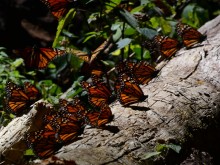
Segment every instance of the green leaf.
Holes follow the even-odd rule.
[[[162,17],[160,17],[159,22],[160,20],[160,25],[162,29],[163,34],[165,35],[169,35],[172,30],[172,28],[168,21],[167,21]]]
[[[141,34],[149,39],[151,39],[156,35],[158,34],[157,31],[149,28],[140,28],[139,30],[140,34]]]
[[[142,11],[144,9],[145,5],[141,5],[137,7],[136,7],[133,9],[131,11],[132,14],[138,12]]]
[[[173,144],[168,144],[167,147],[173,150],[177,153],[180,153],[181,147],[181,146]]]
[[[146,5],[152,1],[148,0],[139,0],[141,1],[141,5]]]
[[[126,20],[129,25],[136,29],[137,28],[139,27],[138,21],[136,20],[134,16],[127,11],[125,10],[120,10],[120,13],[125,20]]]
[[[104,3],[107,5],[105,5],[106,7],[106,11],[104,12],[109,13],[110,12],[121,3],[121,0],[113,0],[109,2]]]
[[[53,48],[56,47],[59,42],[59,37],[62,31],[69,23],[70,22],[71,22],[73,18],[74,18],[76,13],[75,9],[70,9],[66,16],[60,20],[58,25],[56,35],[52,46]]]
[[[167,147],[165,144],[157,144],[156,147],[156,151],[164,153],[168,148]]]
[[[148,159],[155,156],[159,155],[161,152],[149,152],[145,154],[144,154],[141,159],[144,160]]]
[[[23,64],[24,60],[21,58],[19,58],[15,60],[11,65],[16,68]]]
[[[122,32],[120,28],[119,27],[116,31],[116,32],[113,36],[113,40],[116,41],[117,41],[121,38],[122,34]]]
[[[117,48],[120,49],[121,49],[130,44],[132,40],[133,39],[127,38],[125,38],[121,40],[116,43],[117,44]]]
[[[135,29],[130,27],[131,28],[126,28],[124,32],[125,35],[132,35],[136,33],[136,30]]]
[[[31,156],[35,155],[32,149],[27,149],[24,153],[24,155]]]

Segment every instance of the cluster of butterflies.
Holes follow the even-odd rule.
[[[79,135],[83,133],[84,127],[89,124],[91,127],[102,128],[108,123],[112,121],[114,117],[109,106],[104,100],[100,102],[99,106],[94,109],[90,110],[81,102],[79,98],[74,98],[73,101],[68,101],[64,99],[60,99],[59,102],[58,109],[54,107],[52,108],[45,105],[41,106],[41,103],[37,103],[37,107],[41,107],[41,110],[48,112],[42,119],[44,124],[40,130],[28,133],[26,139],[28,147],[33,149],[34,153],[40,158],[46,158],[52,155],[56,151],[64,145],[68,144],[75,141]],[[20,87],[12,82],[8,82],[6,86],[6,109],[14,115],[19,116],[30,110],[32,104],[41,98],[39,90],[33,85],[28,82],[24,82],[24,87]]]
[[[148,84],[148,82],[158,75],[159,71],[152,65],[145,61],[134,62],[130,61],[125,61],[121,62],[115,67],[117,76],[114,82],[114,87],[111,87],[109,83],[103,79],[103,67],[96,65],[97,57],[106,49],[110,42],[108,39],[90,54],[77,50],[72,50],[72,53],[79,57],[92,67],[91,74],[91,82],[83,81],[81,82],[81,86],[87,91],[88,101],[93,108],[91,110],[82,103],[79,98],[76,98],[72,101],[68,101],[64,99],[60,99],[58,107],[49,108],[44,105],[44,109],[50,109],[48,113],[43,117],[43,125],[40,130],[28,133],[26,137],[27,144],[29,148],[32,148],[35,154],[42,159],[50,156],[64,145],[71,143],[78,139],[78,136],[82,134],[85,126],[90,125],[91,127],[102,128],[108,123],[112,121],[114,116],[111,111],[109,104],[117,98],[123,106],[129,106],[132,104],[144,101],[147,97],[141,89],[140,85]],[[8,82],[6,86],[6,100],[5,102],[7,110],[17,116],[21,115],[29,110],[32,104],[41,98],[41,94],[37,88],[29,82],[25,82],[23,87],[17,85],[12,82]],[[26,66],[31,68],[42,69],[46,68],[51,61],[55,58],[63,55],[67,53],[66,50],[61,50],[53,48],[46,48],[31,47],[14,51],[14,53],[19,54],[24,60]],[[157,35],[151,40],[147,40],[144,45],[155,59],[159,56],[170,59],[183,45],[177,40],[166,36]],[[204,40],[205,36],[190,26],[179,22],[176,27],[177,33],[182,39],[183,44],[186,48],[190,48],[196,44]],[[59,19],[68,12],[70,5],[77,5],[78,1],[60,0],[40,0],[46,4],[56,18]]]
[[[115,100],[114,91],[118,99],[123,106],[125,106],[145,100],[147,98],[140,87],[139,84],[147,84],[152,78],[156,77],[159,71],[157,70],[146,61],[134,62],[125,61],[127,62],[122,62],[117,65],[116,69],[118,73],[117,79],[115,82],[115,89],[111,90],[109,86],[100,76],[100,74],[95,74],[91,76],[92,84],[85,81],[81,82],[82,87],[88,92],[88,100],[92,107],[92,111],[82,103],[79,98],[76,98],[72,101],[68,101],[64,99],[60,99],[58,107],[49,108],[45,106],[41,107],[41,109],[49,111],[42,119],[44,124],[40,130],[28,133],[26,139],[28,147],[33,149],[34,153],[40,158],[44,159],[50,156],[64,145],[68,144],[77,140],[78,136],[83,133],[84,127],[89,124],[91,127],[102,128],[108,123],[112,121],[114,116],[111,111],[109,104]],[[37,88],[29,82],[25,82],[23,88],[10,81],[6,85],[6,109],[14,115],[19,116],[30,110],[32,104],[41,98],[41,94]],[[41,103],[37,103],[36,107],[40,106]]]
[[[43,118],[43,125],[40,130],[31,132],[26,135],[26,140],[28,147],[32,149],[37,156],[42,159],[46,158],[51,156],[64,145],[70,144],[78,139],[78,136],[82,134],[86,125],[90,125],[90,126],[99,128],[104,126],[111,121],[112,121],[113,117],[111,110],[109,106],[103,102],[100,109],[98,110],[87,111],[87,109],[81,101],[77,97],[72,101],[68,101],[64,99],[60,99],[59,104],[59,110],[55,110],[53,107]]]
[[[156,60],[158,57],[159,56],[163,58],[168,58],[168,59],[174,55],[182,46],[186,47],[188,49],[192,47],[198,43],[202,42],[206,37],[206,36],[202,34],[194,28],[186,24],[180,22],[176,24],[176,29],[178,36],[182,39],[182,43],[180,43],[177,39],[171,38],[167,36],[157,35],[151,40],[146,40],[143,46],[147,48],[150,52],[153,60],[157,61]]]

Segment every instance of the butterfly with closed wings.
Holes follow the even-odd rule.
[[[186,24],[184,24],[180,22],[178,24],[177,22],[176,28],[177,34],[182,38],[184,46],[188,49],[189,48],[190,48],[196,44],[201,42],[205,40],[206,38],[206,36],[202,34],[194,28]]]
[[[100,106],[100,110],[94,110],[90,111],[86,114],[87,120],[86,119],[87,124],[91,126],[92,127],[101,128],[105,126],[105,125],[113,120],[114,116],[112,113],[112,112],[109,106],[104,102],[102,102]]]
[[[112,95],[112,91],[109,88],[107,84],[100,79],[94,75],[92,76],[93,82],[92,84],[85,81],[82,81],[81,84],[83,88],[87,90],[89,103],[93,106],[95,107],[99,107],[103,104],[101,103],[104,102],[107,104],[111,103],[113,99]]]
[[[157,76],[159,72],[159,70],[156,70],[154,66],[150,65],[147,61],[131,62],[127,61],[125,62],[126,64],[130,69],[132,73],[133,77],[138,84],[148,84],[148,82]]]
[[[132,77],[125,73],[123,73],[119,75],[118,79],[118,83],[116,88],[117,90],[117,97],[120,103],[124,106],[130,106],[128,105],[132,104],[143,101],[147,98],[146,94],[145,96],[142,90],[135,80]]]

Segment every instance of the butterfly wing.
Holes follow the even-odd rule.
[[[134,79],[130,77],[126,74],[122,74],[120,78],[120,83],[121,85],[118,94],[118,98],[121,104],[125,106],[142,101],[146,99],[146,97],[143,92],[139,86],[135,81]]]
[[[81,127],[81,124],[75,116],[71,114],[63,114],[59,116],[62,119],[57,119],[58,129],[57,128],[59,142],[64,144],[64,145],[74,141],[83,131],[83,127]]]
[[[136,63],[132,69],[133,74],[135,79],[138,84],[146,84],[152,79],[155,77],[156,77],[159,72],[159,71],[155,69],[152,65],[148,64],[146,61],[143,61]]]
[[[57,142],[64,144],[66,144],[70,142],[72,142],[76,139],[78,135],[82,133],[83,129],[83,128],[80,122],[77,117],[73,114],[67,113],[63,113],[63,111],[59,111],[57,112],[51,112],[45,115],[44,118],[45,127],[47,127],[47,129],[54,130],[52,131],[56,132],[55,137]]]
[[[35,101],[40,98],[41,95],[38,89],[33,85],[28,82],[24,82],[24,90],[27,96],[28,96],[31,101]]]
[[[92,85],[84,81],[81,84],[83,88],[87,90],[88,94],[88,97],[90,104],[94,106],[95,107],[100,107],[102,102],[108,103],[110,100],[111,95],[111,91],[107,86],[105,83],[101,82],[98,83],[94,85]]]
[[[36,62],[34,66],[35,67],[39,69],[44,69],[53,59],[57,57],[65,54],[66,52],[64,50],[60,50],[55,48],[39,48],[39,50],[34,50],[37,52],[33,53],[36,55],[34,56],[39,56],[39,61]]]
[[[86,112],[86,108],[83,103],[78,99],[80,98],[75,98],[73,102],[70,102],[64,99],[60,99],[59,102],[61,107],[60,110],[75,116],[80,123],[81,121],[81,125],[84,125],[85,123],[84,117],[85,117]]]
[[[29,68],[33,68],[42,69],[46,68],[49,63],[55,58],[58,56],[63,55],[66,53],[64,50],[60,50],[55,48],[39,48],[35,47],[31,48],[29,47],[24,49],[18,50],[14,50],[14,53],[19,55],[24,59],[25,65]]]
[[[198,43],[202,42],[202,41],[207,37],[203,35],[198,31],[194,28],[193,28],[188,25],[184,24],[180,22],[179,22],[176,27],[177,29],[177,34],[182,38],[184,46],[186,46],[186,48],[189,48]]]
[[[47,158],[51,156],[58,150],[61,148],[61,144],[57,143],[56,139],[55,138],[55,132],[50,130],[42,129],[42,130],[34,132],[31,132],[27,134],[26,138],[27,146],[32,149],[36,156],[37,156],[41,159],[43,159]]]
[[[49,9],[56,18],[59,19],[65,15],[69,9],[69,4],[70,6],[71,2],[67,0],[41,0]]]
[[[30,103],[29,97],[26,94],[22,89],[15,84],[11,82],[8,82],[6,86],[6,94],[7,98],[6,105],[6,109],[12,113],[16,115],[20,115],[23,112],[29,107]]]
[[[180,49],[180,45],[178,41],[178,40],[171,38],[170,38],[166,36],[156,35],[153,40],[153,42],[157,45],[158,49],[158,51],[159,53],[167,58],[171,57],[172,56]]]
[[[108,123],[112,121],[114,117],[112,114],[110,107],[106,103],[102,102],[102,107],[101,105],[100,111],[92,111],[87,113],[86,116],[88,120],[87,124],[93,127],[99,128],[104,126]]]

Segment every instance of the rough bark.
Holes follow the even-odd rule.
[[[147,85],[142,87],[144,93],[148,95],[148,99],[145,101],[126,108],[121,106],[117,101],[110,105],[115,118],[108,126],[106,130],[91,128],[87,127],[79,140],[69,145],[63,147],[56,155],[59,159],[74,160],[77,164],[84,165],[95,164],[93,165],[104,164],[124,164],[129,165],[150,163],[141,159],[144,153],[153,151],[157,143],[176,143],[182,147],[182,153],[176,154],[170,159],[168,153],[164,159],[154,159],[155,162],[160,163],[172,164],[179,163],[187,154],[190,148],[201,146],[201,150],[206,150],[212,154],[218,151],[220,144],[218,141],[220,129],[219,125],[220,99],[220,20],[220,16],[217,17],[203,26],[198,30],[207,35],[207,39],[198,46],[189,50],[181,49],[171,60],[167,61],[165,66],[162,69],[158,77],[154,79]],[[30,126],[34,124],[32,119],[35,119],[36,112],[33,107],[29,114],[16,118],[6,127],[0,131],[0,153],[6,157],[11,159],[10,154],[17,152],[21,153],[25,148],[24,144],[22,140],[25,132],[30,130]]]

